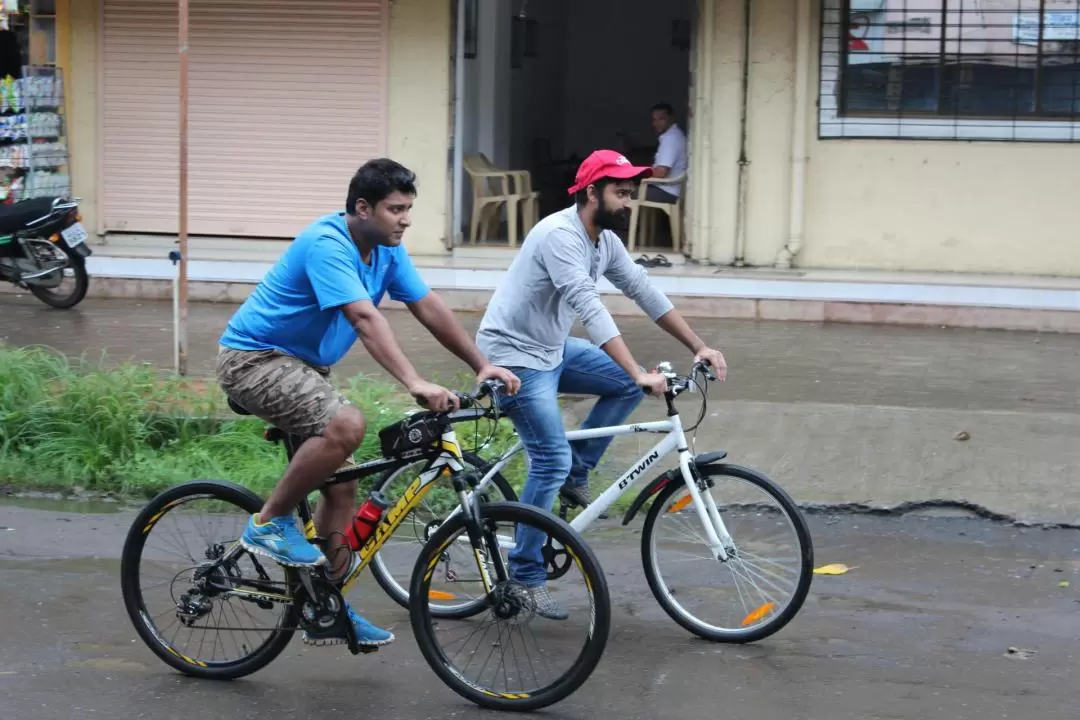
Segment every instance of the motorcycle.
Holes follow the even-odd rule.
[[[87,243],[88,235],[78,212],[79,198],[41,197],[0,205],[0,278],[26,289],[49,306],[62,309],[72,308],[84,299],[88,290],[89,279],[85,260],[93,253]],[[70,291],[61,289],[67,279],[73,279],[74,287]]]

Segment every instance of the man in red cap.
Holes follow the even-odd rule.
[[[644,268],[633,262],[616,231],[627,228],[638,179],[651,175],[651,168],[633,166],[622,154],[599,149],[582,162],[573,187],[574,205],[545,218],[528,233],[518,254],[491,299],[477,334],[477,345],[493,364],[511,369],[522,382],[516,396],[499,396],[499,406],[511,419],[526,450],[531,466],[520,500],[550,510],[557,492],[569,503],[584,506],[591,501],[587,477],[609,445],[611,437],[568,443],[556,394],[562,392],[600,397],[581,427],[585,429],[622,424],[641,401],[644,389],[660,395],[667,388],[664,377],[646,372],[636,362],[600,298],[597,283],[602,275],[636,303],[650,318],[689,349],[697,360],[709,361],[720,380],[726,376],[726,363],[721,352],[708,347],[692,330],[664,294],[650,283]],[[541,552],[545,537],[537,531],[521,527],[509,557],[511,574],[532,593],[540,616],[561,621],[568,616],[546,590],[546,572]],[[590,341],[569,336],[575,318],[581,320]]]

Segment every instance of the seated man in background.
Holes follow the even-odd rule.
[[[652,125],[659,138],[659,143],[652,168],[652,177],[658,179],[681,176],[686,173],[688,167],[687,146],[687,138],[682,129],[676,124],[672,107],[666,103],[660,103],[652,107],[651,114]],[[663,185],[659,186],[648,184],[645,201],[675,204],[682,189],[678,184]]]

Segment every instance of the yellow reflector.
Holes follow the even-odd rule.
[[[670,513],[675,513],[681,511],[691,504],[692,500],[692,495],[687,494],[671,506],[668,511]]]
[[[742,626],[745,627],[757,622],[769,615],[775,607],[775,603],[768,602],[758,608],[746,616],[742,622]]]
[[[457,598],[454,594],[435,590],[429,590],[428,594],[430,600],[456,600]]]

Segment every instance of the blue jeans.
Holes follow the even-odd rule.
[[[604,351],[585,340],[570,337],[565,344],[563,362],[555,369],[544,371],[515,367],[510,369],[521,379],[521,388],[515,396],[499,396],[499,409],[510,418],[527,452],[530,468],[520,501],[550,511],[561,485],[584,485],[612,440],[606,437],[567,443],[558,400],[558,392],[600,396],[580,428],[585,429],[623,424],[643,398],[644,392]],[[514,549],[509,554],[511,577],[527,587],[542,585],[546,580],[546,571],[541,551],[546,539],[546,534],[532,528],[519,528]]]

